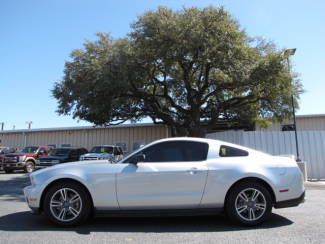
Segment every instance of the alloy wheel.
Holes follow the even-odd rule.
[[[29,173],[33,172],[34,170],[34,164],[31,162],[27,162],[26,165],[26,172]]]
[[[82,208],[82,200],[80,195],[74,190],[70,188],[62,188],[58,190],[52,195],[50,202],[50,210],[53,217],[60,221],[65,222],[69,222],[74,220],[80,215]]]
[[[252,222],[257,220],[261,218],[265,212],[266,211],[267,203],[265,197],[261,191],[257,189],[253,188],[247,188],[238,193],[235,202],[235,208],[237,213],[239,217],[249,222]]]

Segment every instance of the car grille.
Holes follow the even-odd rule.
[[[9,156],[5,157],[4,162],[7,163],[16,163],[20,160],[17,159],[19,158],[15,156],[13,157],[7,157]]]

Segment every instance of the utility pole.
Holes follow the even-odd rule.
[[[1,125],[1,131],[5,130],[4,129],[4,122],[2,122],[0,123]]]
[[[34,122],[30,121],[26,121],[27,126],[28,124],[28,129],[31,129],[31,124]]]
[[[292,110],[294,126],[295,140],[296,149],[296,153],[297,157],[296,156],[296,161],[298,162],[302,161],[300,159],[299,151],[298,140],[297,134],[296,117],[295,113],[294,96],[294,92],[293,90],[291,96]],[[296,48],[291,48],[293,49],[286,49],[284,52],[284,56],[286,57],[288,68],[291,75],[290,55],[291,56],[293,56],[295,54],[296,50]]]

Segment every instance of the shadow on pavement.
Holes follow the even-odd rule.
[[[25,201],[23,194],[23,188],[29,184],[29,178],[27,174],[20,174],[12,173],[10,174],[4,174],[1,176],[8,176],[8,178],[3,179],[3,177],[0,181],[0,196],[2,201]]]
[[[61,228],[50,224],[41,216],[34,215],[28,211],[24,211],[10,214],[0,217],[0,231],[71,231],[86,235],[92,232],[150,232],[154,233],[193,232],[210,232],[233,231],[238,231],[250,229],[262,229],[275,228],[292,224],[292,221],[282,216],[275,214],[274,213],[267,222],[259,226],[253,227],[244,227],[236,226],[228,222],[226,218],[222,216],[200,217],[178,217],[132,218],[94,218],[91,222],[78,227],[70,228]]]

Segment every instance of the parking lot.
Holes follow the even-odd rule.
[[[27,183],[27,177],[23,174],[7,174],[0,173],[0,243],[101,243],[278,243],[325,243],[325,213],[324,209],[325,195],[325,183],[307,183],[307,191],[306,202],[298,207],[285,209],[275,210],[271,219],[266,223],[258,227],[247,228],[235,226],[230,223],[222,216],[200,217],[132,218],[98,218],[81,227],[65,229],[55,227],[49,224],[39,216],[32,215],[25,203],[22,193],[22,189]]]

